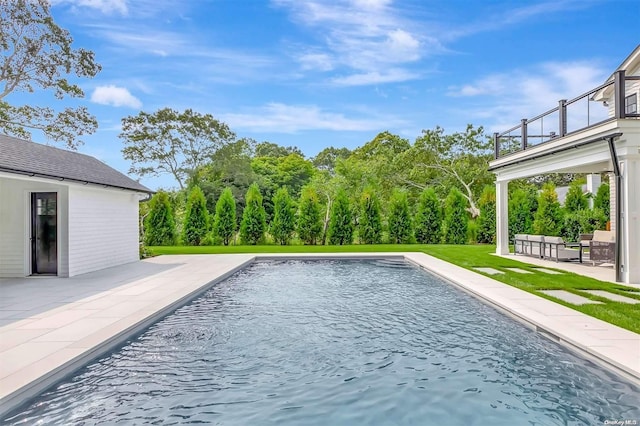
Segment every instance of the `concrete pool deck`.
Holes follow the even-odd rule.
[[[287,259],[402,258],[440,276],[455,285],[489,303],[550,338],[577,350],[587,357],[635,382],[640,384],[640,335],[586,315],[550,301],[422,253],[336,253],[332,254],[275,254],[177,255],[163,256],[70,278],[40,277],[13,279],[0,279],[0,418],[12,410],[83,365],[104,354],[218,282],[256,260],[273,259]]]

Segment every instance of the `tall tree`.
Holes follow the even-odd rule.
[[[335,166],[338,159],[345,159],[349,157],[352,152],[347,148],[341,148],[327,147],[318,153],[312,160],[314,166],[320,170],[325,170],[332,174],[334,173]]]
[[[243,244],[255,245],[259,243],[263,242],[266,229],[266,217],[264,208],[262,204],[262,197],[258,185],[254,183],[249,188],[246,197],[246,203],[240,228],[240,237]]]
[[[430,187],[424,190],[420,196],[417,209],[415,221],[415,234],[417,242],[423,244],[436,244],[440,242],[441,236],[442,221],[443,219],[441,203],[434,189]]]
[[[270,233],[278,244],[283,245],[288,245],[295,230],[295,207],[291,198],[286,188],[282,186],[276,193],[274,199],[274,213],[270,228]]]
[[[347,194],[342,188],[337,193],[331,209],[328,231],[329,244],[340,245],[351,244],[353,240],[354,226],[352,212]]]
[[[465,131],[446,135],[443,128],[437,127],[433,130],[423,130],[422,136],[418,137],[413,147],[405,153],[405,158],[401,159],[404,164],[409,160],[413,160],[414,167],[439,172],[434,176],[438,179],[447,178],[445,187],[458,187],[467,201],[467,207],[472,216],[477,217],[480,211],[477,205],[477,200],[484,186],[493,182],[494,178],[493,174],[488,171],[488,162],[492,158],[491,141],[484,135],[482,127],[475,129],[472,125],[468,125]],[[407,183],[422,188],[426,185],[411,179],[407,179]]]
[[[444,232],[444,241],[448,244],[467,244],[468,218],[468,213],[466,209],[467,203],[463,194],[456,188],[451,188],[450,192],[445,201]]]
[[[150,205],[149,212],[144,221],[145,236],[144,237],[145,244],[149,246],[161,246],[174,245],[176,242],[176,226],[171,205],[167,192],[159,191],[154,195],[150,201]]]
[[[365,244],[380,244],[382,241],[382,224],[380,206],[378,198],[372,188],[366,188],[362,194],[360,202],[360,213],[358,227],[358,235],[361,242]]]
[[[511,194],[508,202],[509,236],[511,240],[517,234],[529,234],[533,232],[532,225],[537,204],[536,197],[536,190],[532,187],[526,188],[516,188]]]
[[[552,236],[556,236],[560,235],[563,221],[562,212],[555,189],[555,185],[550,181],[543,186],[538,198],[538,208],[536,212],[533,224],[533,230],[536,234]]]
[[[122,151],[124,158],[132,162],[130,172],[141,176],[167,173],[172,175],[183,190],[186,176],[200,167],[221,147],[231,142],[236,136],[225,123],[219,121],[209,114],[201,114],[190,109],[180,112],[166,107],[153,113],[141,112],[135,116],[129,116],[122,119],[122,131],[119,136],[124,141],[125,147]]]
[[[216,204],[214,221],[213,226],[213,230],[214,236],[221,238],[224,245],[228,245],[235,234],[237,228],[236,213],[236,203],[232,192],[230,188],[226,188],[222,193]]]
[[[207,210],[205,197],[202,191],[198,186],[194,186],[189,193],[187,201],[184,223],[182,233],[182,239],[184,244],[194,246],[202,245],[209,231],[209,214]]]
[[[306,244],[311,245],[315,245],[317,241],[321,236],[322,232],[322,225],[321,210],[317,194],[313,188],[306,187],[303,188],[299,203],[299,207],[297,227],[298,237]]]
[[[390,209],[388,221],[389,231],[389,239],[391,244],[405,244],[412,243],[414,239],[413,223],[412,223],[406,191],[395,190],[393,194],[390,205]]]
[[[33,93],[42,90],[52,90],[56,98],[60,100],[66,97],[79,98],[85,97],[80,85],[69,83],[66,76],[93,78],[102,68],[95,60],[93,52],[83,49],[76,49],[72,47],[73,40],[69,32],[56,24],[50,14],[50,0],[0,0],[0,44],[4,52],[0,64],[0,132],[27,139],[31,137],[30,130],[38,130],[44,132],[45,136],[54,141],[64,143],[68,148],[75,149],[81,142],[77,137],[95,132],[98,125],[97,121],[85,107],[69,108],[56,112],[53,108],[37,106],[33,102],[20,106],[13,105],[5,99],[14,92],[24,92]]]

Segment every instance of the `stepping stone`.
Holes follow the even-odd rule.
[[[627,297],[614,293],[609,292],[604,290],[581,290],[581,291],[598,296],[618,302],[633,304],[640,304],[640,300]]]
[[[602,302],[592,300],[575,294],[564,290],[542,290],[540,292],[564,301],[568,303],[576,305],[593,304],[602,304]]]
[[[555,271],[556,270],[551,270],[544,268],[535,268],[535,270],[541,272],[549,274],[563,274],[563,272]]]
[[[512,267],[508,267],[510,268],[504,268],[512,272],[524,274],[532,274],[533,272],[526,270],[518,268]]]
[[[487,267],[476,267],[475,270],[491,275],[504,274],[504,272],[493,268]]]

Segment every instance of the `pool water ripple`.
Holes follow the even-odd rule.
[[[260,262],[220,283],[200,297],[159,322],[115,352],[91,364],[5,419],[8,424],[114,424],[182,424],[200,422],[228,425],[377,425],[396,424],[497,425],[532,424],[536,425],[601,424],[610,419],[640,419],[640,389],[601,369],[417,268],[382,262],[316,261]]]

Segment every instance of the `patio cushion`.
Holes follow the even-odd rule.
[[[611,231],[596,230],[594,232],[592,241],[605,242],[611,242],[609,243],[615,242],[615,234]]]
[[[544,236],[544,241],[545,243],[560,244],[564,244],[564,241],[562,237],[554,236]]]

